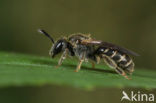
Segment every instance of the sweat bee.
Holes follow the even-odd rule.
[[[88,35],[79,33],[70,35],[69,37],[65,37],[61,38],[55,42],[51,36],[46,32],[44,30],[40,30],[40,28],[38,31],[46,36],[51,40],[53,44],[51,49],[49,53],[52,58],[53,58],[58,54],[62,52],[63,52],[61,58],[59,59],[57,67],[61,66],[61,65],[63,61],[66,57],[67,55],[74,56],[78,57],[79,61],[76,69],[75,72],[77,72],[80,70],[82,63],[88,61],[88,60],[91,61],[92,64],[92,68],[94,68],[96,62],[97,64],[101,61],[99,60],[102,60],[110,67],[114,69],[119,74],[123,76],[127,79],[131,79],[127,76],[127,73],[131,75],[134,70],[134,63],[130,56],[128,55],[138,56],[138,54],[134,52],[121,47],[110,43],[98,40],[93,39]]]

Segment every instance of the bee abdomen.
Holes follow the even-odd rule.
[[[127,55],[119,52],[119,51],[104,47],[101,47],[97,49],[97,54],[100,55],[100,54],[103,55],[103,54],[107,56],[113,60],[116,64],[117,66],[124,70],[126,70],[130,72],[133,71],[134,65],[134,64],[131,58]]]
[[[131,72],[132,72],[134,68],[134,64],[132,59],[127,55],[126,54],[122,54],[119,52],[117,52],[115,56],[111,58],[114,60],[118,67],[119,67],[124,70]]]

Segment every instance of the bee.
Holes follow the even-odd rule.
[[[99,64],[102,59],[109,67],[110,67],[114,69],[117,73],[121,75],[127,79],[131,79],[126,75],[128,74],[132,74],[134,70],[134,65],[135,65],[130,55],[136,56],[140,56],[138,54],[134,52],[121,47],[114,44],[98,40],[92,39],[90,35],[82,34],[81,33],[73,34],[67,37],[63,37],[54,42],[54,40],[48,33],[43,30],[39,29],[38,31],[46,36],[51,40],[53,44],[51,48],[49,53],[52,58],[54,58],[54,57],[62,52],[63,52],[61,57],[58,62],[57,68],[62,65],[63,60],[65,60],[67,56],[67,55],[72,56],[76,56],[79,60],[77,67],[75,71],[76,72],[78,72],[80,69],[83,62],[91,61],[92,67],[93,68],[95,67],[95,63]]]

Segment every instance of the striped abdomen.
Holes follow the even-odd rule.
[[[104,47],[100,47],[96,50],[96,54],[100,56],[102,58],[108,59],[106,60],[107,64],[110,64],[108,65],[113,66],[115,68],[116,68],[115,66],[116,66],[130,73],[133,72],[134,66],[134,64],[131,58],[126,54],[124,54],[120,52],[119,51]],[[114,66],[113,64],[114,62],[115,64]]]

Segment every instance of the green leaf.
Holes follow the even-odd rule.
[[[151,89],[156,88],[156,71],[149,70],[145,69],[135,68],[135,70],[132,76],[129,76],[133,79],[132,80],[128,80],[123,77],[119,75],[112,69],[111,69],[104,64],[102,64],[96,65],[95,69],[92,69],[90,63],[84,63],[82,66],[81,70],[78,72],[74,72],[75,69],[77,64],[77,60],[72,58],[69,58],[64,61],[62,66],[57,69],[55,67],[57,64],[58,59],[53,59],[45,57],[39,57],[30,55],[26,55],[10,53],[0,52],[0,87],[15,86],[26,86],[30,85],[34,86],[47,85],[54,85],[69,86],[78,88],[91,89],[95,88],[114,87],[114,88],[131,87],[144,88]]]

